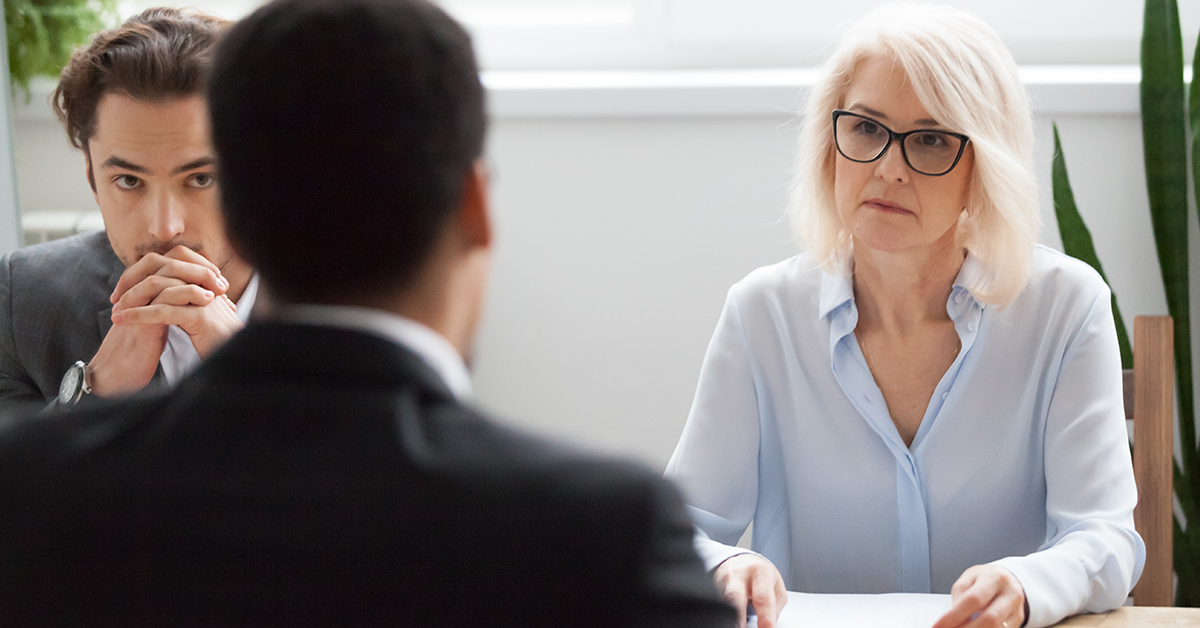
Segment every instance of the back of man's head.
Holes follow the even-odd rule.
[[[402,288],[421,269],[436,239],[459,204],[465,179],[481,154],[486,126],[482,87],[468,34],[440,9],[423,0],[278,0],[256,11],[231,30],[216,54],[209,94],[227,230],[238,251],[257,267],[275,297],[286,302],[345,302],[364,292]]]

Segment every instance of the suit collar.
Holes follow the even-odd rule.
[[[111,268],[111,272],[106,282],[107,289],[110,294],[115,288],[125,270],[124,265],[112,250],[105,237],[104,243]],[[99,337],[102,340],[106,337],[113,324],[111,319],[112,309],[112,305],[107,303],[107,306],[99,310],[96,315]]]
[[[417,321],[384,310],[354,306],[305,304],[279,305],[275,310],[272,318],[278,322],[326,326],[357,330],[378,335],[403,346],[420,356],[459,399],[470,398],[472,388],[469,372],[459,352],[447,339],[431,328]]]
[[[428,393],[453,401],[454,396],[438,374],[418,355],[405,347],[375,334],[342,328],[273,322],[252,322],[205,362],[191,379],[180,386],[201,386],[214,383],[253,383],[258,386],[269,380],[295,384],[338,388],[369,387],[397,388],[415,384]]]

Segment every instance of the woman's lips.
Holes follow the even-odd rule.
[[[864,202],[863,205],[883,212],[899,214],[912,214],[913,212],[899,205],[883,199],[873,198]]]

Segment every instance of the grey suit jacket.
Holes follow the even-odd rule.
[[[105,232],[95,232],[22,248],[0,259],[0,418],[37,412],[54,403],[62,377],[71,364],[79,360],[88,361],[95,354],[112,325],[110,295],[125,268],[112,250]],[[154,379],[162,380],[160,371]]]

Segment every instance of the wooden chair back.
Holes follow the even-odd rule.
[[[1140,579],[1133,591],[1134,604],[1138,606],[1173,606],[1173,472],[1174,363],[1172,318],[1168,316],[1137,316],[1134,321],[1133,370],[1124,370],[1124,401],[1126,418],[1133,421],[1133,461],[1138,500],[1134,513],[1135,527],[1145,542],[1147,553],[1145,566]]]

